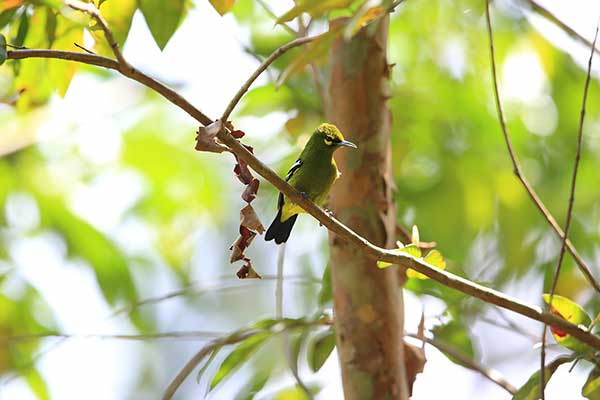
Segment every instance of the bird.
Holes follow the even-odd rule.
[[[341,147],[358,148],[355,144],[346,140],[338,128],[334,124],[324,123],[316,128],[296,161],[287,173],[285,180],[306,198],[321,206],[326,202],[328,194],[334,182],[341,175],[333,157],[334,152]],[[266,241],[274,240],[277,245],[287,241],[299,213],[306,212],[301,207],[290,201],[288,197],[280,193],[278,200],[278,211],[276,216],[266,232],[265,237]]]

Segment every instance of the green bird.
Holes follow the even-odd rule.
[[[342,134],[335,125],[324,123],[316,129],[307,143],[296,162],[292,166],[286,176],[286,180],[290,185],[319,206],[323,206],[327,199],[327,195],[336,179],[341,175],[333,157],[334,151],[341,147],[357,148],[356,144],[345,140]],[[287,241],[299,213],[306,212],[300,207],[292,202],[280,192],[278,202],[278,213],[265,234],[265,240],[269,241],[274,239],[276,244],[280,244]]]

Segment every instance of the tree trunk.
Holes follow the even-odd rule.
[[[335,154],[342,175],[333,188],[329,204],[338,219],[378,246],[391,247],[394,243],[395,220],[396,216],[391,194],[392,188],[390,138],[391,113],[387,107],[389,69],[386,56],[388,21],[387,17],[363,30],[349,41],[339,38],[333,43],[330,56],[331,66],[327,110],[328,120],[338,126],[347,139],[357,143],[359,150],[343,150]],[[378,269],[375,260],[364,256],[350,245],[330,233],[330,251],[337,345],[346,399],[408,399],[404,362],[403,333],[403,304],[396,268]]]

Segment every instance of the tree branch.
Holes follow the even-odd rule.
[[[246,81],[228,104],[221,118],[221,120],[225,123],[233,110],[243,96],[248,90],[252,84],[273,62],[287,51],[291,49],[311,42],[319,38],[324,35],[317,35],[310,37],[302,37],[291,41],[283,45],[274,51],[254,72]]]
[[[456,359],[464,367],[470,369],[479,373],[486,378],[504,389],[508,392],[513,395],[518,391],[513,385],[509,383],[501,373],[495,369],[489,368],[473,359],[470,358],[461,352],[446,344],[433,338],[421,337],[419,335],[411,333],[406,333],[405,336],[411,337],[422,341],[435,347],[442,352]]]
[[[519,162],[513,148],[506,124],[502,105],[500,99],[498,87],[495,56],[491,21],[489,8],[490,6],[490,0],[486,0],[486,19],[489,42],[493,87],[498,117],[504,137],[509,155],[513,166],[513,172],[523,185],[533,202],[556,233],[560,239],[565,241],[567,248],[578,265],[580,270],[593,288],[600,294],[600,284],[596,281],[588,267],[575,248],[560,227],[552,215],[541,200],[523,173]]]
[[[543,312],[540,308],[523,303],[517,299],[432,266],[419,259],[415,259],[407,254],[397,254],[374,245],[354,232],[331,216],[313,202],[306,199],[268,167],[247,150],[244,146],[226,131],[221,131],[217,137],[262,177],[274,186],[339,237],[360,249],[364,253],[376,259],[385,261],[415,270],[444,285],[476,298],[509,310],[562,330],[590,346],[600,350],[600,338],[592,334],[584,327],[574,325],[565,320],[547,312]],[[43,58],[54,58],[80,62],[112,69],[152,89],[186,112],[202,125],[209,125],[213,121],[172,89],[134,68],[130,70],[119,70],[117,62],[109,58],[89,54],[50,50],[12,50],[7,52],[8,59]]]

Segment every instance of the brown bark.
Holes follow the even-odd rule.
[[[330,205],[337,218],[376,245],[389,248],[394,244],[395,221],[396,216],[391,194],[390,137],[391,116],[387,107],[389,70],[386,56],[388,20],[386,18],[359,33],[349,41],[339,38],[333,44],[330,55],[331,65],[327,111],[329,121],[337,125],[346,137],[358,145],[358,150],[340,151],[335,155],[342,175],[331,192]],[[332,233],[330,239],[332,278],[337,345],[346,399],[408,399],[404,367],[402,292],[398,285],[397,271],[391,268],[379,270],[374,259],[367,257],[355,247],[339,239]]]

